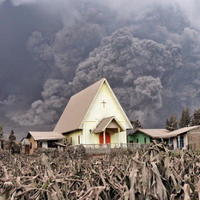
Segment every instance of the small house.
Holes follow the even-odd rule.
[[[135,143],[146,144],[150,144],[153,139],[160,140],[163,138],[163,134],[165,136],[170,132],[166,129],[145,129],[137,128],[139,129],[135,129],[132,133],[131,131],[128,135],[128,143]]]
[[[29,139],[29,144],[30,154],[32,154],[33,153],[35,149],[40,148],[58,148],[57,144],[55,143],[62,141],[64,139],[66,139],[67,138],[60,133],[58,132],[28,132],[27,138]]]
[[[163,138],[168,139],[169,139],[170,144],[173,145],[174,150],[175,149],[180,148],[180,149],[184,148],[189,149],[187,148],[191,148],[195,150],[200,150],[200,126],[190,126],[192,127],[187,127],[181,128],[177,130],[173,131],[166,135],[163,135]]]

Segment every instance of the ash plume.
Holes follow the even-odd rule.
[[[106,77],[114,89],[115,93],[130,117],[134,118],[135,112],[140,113],[140,116],[146,116],[143,114],[151,111],[152,115],[160,108],[162,107],[162,88],[168,84],[167,81],[174,73],[177,70],[182,66],[181,47],[175,44],[171,41],[166,41],[165,45],[160,44],[150,40],[141,40],[133,37],[128,29],[119,29],[110,36],[103,39],[100,46],[90,53],[90,57],[85,61],[79,64],[75,77],[72,83],[71,82],[74,93],[79,89],[83,89],[84,86],[92,84],[96,80],[101,77]],[[142,119],[145,121],[148,119]]]
[[[131,93],[125,95],[127,99],[132,99],[132,101],[129,100],[125,105],[122,99],[123,108],[124,106],[131,117],[136,109],[150,110],[148,109],[154,110],[154,112],[162,106],[162,101],[161,92],[162,86],[161,82],[166,83],[166,77],[174,73],[174,71],[178,69],[182,66],[181,57],[181,47],[175,44],[171,41],[167,41],[165,45],[160,44],[150,40],[141,40],[133,37],[129,30],[126,28],[118,30],[108,37],[104,38],[101,42],[100,46],[90,53],[89,58],[79,64],[76,73],[74,80],[69,85],[72,89],[72,93],[75,93],[84,88],[85,86],[93,83],[101,77],[106,77],[116,91],[120,91],[124,94],[127,88],[132,88],[132,93],[135,94],[133,99],[130,95]],[[39,109],[33,106],[28,116],[25,114],[26,118],[32,114],[36,113],[31,111]],[[21,116],[19,119],[14,118],[21,123]],[[118,98],[122,97],[124,95],[119,95]],[[126,76],[122,76],[123,73]],[[117,87],[117,90],[114,88]]]
[[[43,100],[38,100],[33,103],[27,113],[21,116],[14,116],[13,119],[15,121],[19,121],[21,126],[25,126],[29,125],[30,126],[34,125],[49,124],[53,123],[55,118],[58,118],[60,113],[60,109],[63,108],[66,103],[67,99],[66,95],[68,94],[68,88],[64,81],[63,80],[49,79],[45,82],[44,86],[44,90],[41,95],[42,95]]]
[[[90,1],[82,0],[61,0],[57,1],[21,0],[5,2],[1,1],[1,8],[0,17],[4,23],[0,22],[0,26],[6,28],[7,34],[0,29],[0,41],[5,47],[0,52],[0,82],[1,86],[0,91],[0,110],[9,101],[9,109],[4,109],[5,115],[21,125],[54,124],[58,118],[71,95],[77,92],[104,77],[107,78],[119,100],[132,120],[139,118],[148,126],[158,125],[165,121],[166,115],[176,108],[178,113],[186,104],[196,109],[200,104],[198,100],[200,95],[199,87],[200,49],[200,39],[199,26],[196,22],[199,18],[198,9],[199,5],[196,1],[178,0],[133,1],[127,0],[123,1],[99,0]],[[19,32],[18,27],[23,26],[26,34]],[[16,19],[18,18],[17,23],[11,16],[5,14],[11,12]],[[4,37],[8,37],[8,41],[13,41],[4,45]],[[10,101],[10,97],[15,97],[15,102]],[[6,18],[13,23],[7,23]],[[19,39],[20,34],[25,37]],[[11,55],[11,59],[5,56]],[[12,33],[13,38],[8,36]]]

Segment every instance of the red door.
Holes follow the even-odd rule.
[[[109,132],[106,132],[105,134],[106,140],[106,144],[110,144],[111,143],[110,136]]]
[[[103,132],[101,132],[99,136],[99,143],[102,144],[104,143],[103,136]]]
[[[106,132],[105,135],[105,140],[106,144],[112,143],[111,142],[110,136],[109,132]],[[102,144],[104,143],[103,135],[103,131],[101,134],[100,132],[99,139],[99,143]]]

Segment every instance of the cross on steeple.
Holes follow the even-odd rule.
[[[103,105],[104,108],[106,103],[103,99],[103,102],[101,102]]]

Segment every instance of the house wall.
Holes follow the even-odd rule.
[[[176,149],[177,149],[177,138],[175,136],[173,139],[173,148]]]
[[[47,150],[48,146],[47,141],[42,141],[42,148],[46,148]]]
[[[80,131],[76,131],[65,135],[67,139],[67,142],[70,143],[71,143],[72,140],[72,145],[78,145],[78,136],[80,136],[80,144],[83,143],[83,136],[82,131],[78,130]]]
[[[37,147],[37,141],[34,140],[32,136],[30,138],[30,154],[32,154]]]
[[[107,86],[105,82],[101,88],[90,109],[85,118],[83,125],[83,135],[82,140],[83,144],[99,144],[99,134],[93,134],[95,133],[90,134],[89,130],[95,130],[97,126],[101,121],[103,119],[108,117],[115,116],[116,118],[120,123],[123,127],[125,129],[130,128],[124,115],[120,108],[116,102],[115,98],[113,96]],[[111,143],[125,143],[127,142],[126,131],[118,133],[115,133],[118,135],[111,135]],[[103,105],[102,101],[106,102],[105,106]]]
[[[180,140],[178,140],[178,137],[183,137],[184,139],[183,138],[184,142],[184,147],[182,148],[187,148],[188,146],[188,137],[186,133],[184,134],[180,134],[180,135],[170,139],[173,139],[173,148],[175,149],[180,148],[180,144],[178,144],[178,141],[180,143]]]
[[[200,150],[200,128],[199,128],[189,131],[187,135],[188,135],[188,142],[189,148],[191,148],[195,150]]]
[[[184,136],[184,148],[187,148],[188,146],[188,135],[186,134],[182,135]]]
[[[137,143],[137,138],[138,140],[138,142],[141,144],[145,144],[145,137],[146,139],[146,144],[150,144],[150,137],[140,132],[138,132],[133,135],[129,135],[128,138],[128,142],[129,144],[132,140],[134,142],[132,143]]]

